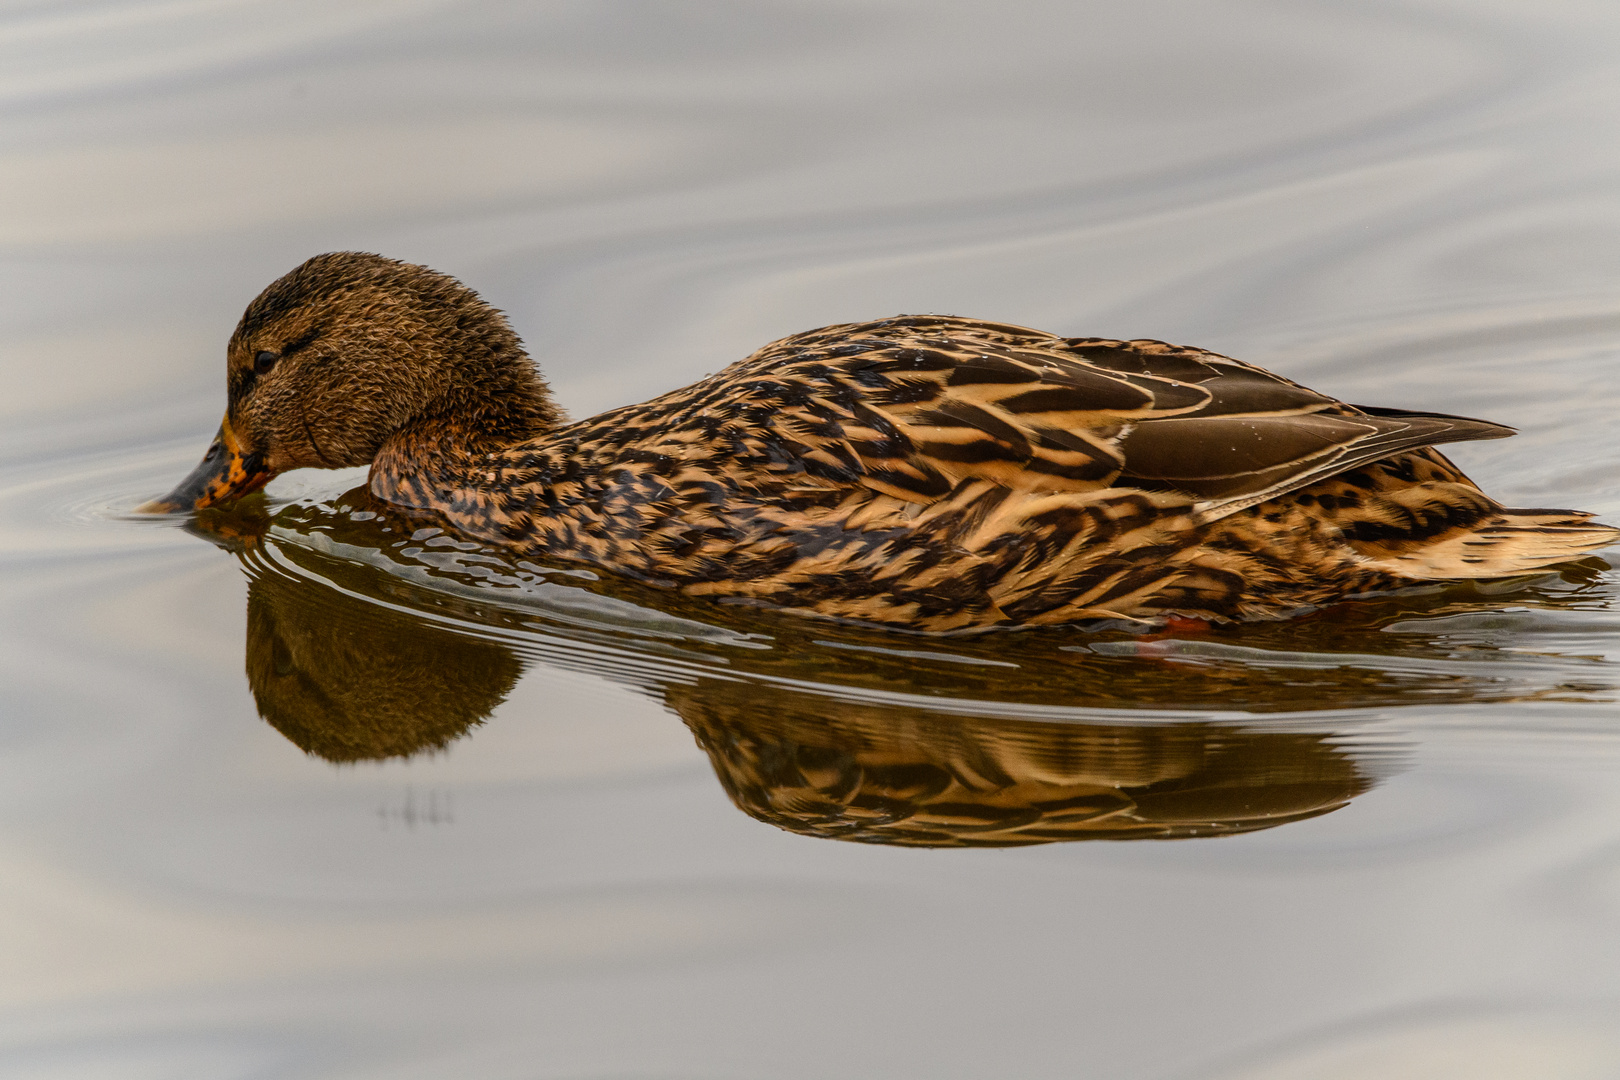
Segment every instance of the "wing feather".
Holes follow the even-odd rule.
[[[1138,425],[1123,439],[1127,476],[1202,497],[1207,518],[1213,520],[1365,464],[1411,449],[1449,442],[1504,437],[1513,434],[1512,429],[1482,421],[1415,414],[1394,418],[1316,413],[1292,416],[1189,417],[1171,421],[1153,421]]]
[[[827,328],[776,343],[742,363],[750,375],[799,384],[800,392],[782,393],[770,424],[811,474],[835,481],[856,480],[896,498],[931,504],[964,481],[983,480],[1031,493],[1089,492],[1122,485],[1183,494],[1212,520],[1380,458],[1434,443],[1508,436],[1512,429],[1466,418],[1353,407],[1259,368],[1221,355],[1157,341],[1058,337],[1023,328],[940,316],[910,316],[873,323]]]

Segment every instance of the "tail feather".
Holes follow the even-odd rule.
[[[1509,576],[1546,568],[1620,542],[1620,529],[1594,522],[1590,513],[1555,509],[1502,509],[1464,529],[1409,545],[1380,545],[1381,550],[1362,549],[1371,565],[1412,579],[1479,579]]]

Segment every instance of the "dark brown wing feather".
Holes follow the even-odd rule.
[[[1402,418],[1322,413],[1304,415],[1192,417],[1139,424],[1121,440],[1126,459],[1125,476],[1201,496],[1207,519],[1214,520],[1357,467],[1407,450],[1448,442],[1506,437],[1514,433],[1510,428],[1470,419],[1410,414]]]

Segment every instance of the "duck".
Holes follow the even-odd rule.
[[[226,346],[226,415],[201,464],[145,512],[186,513],[235,502],[291,469],[369,466],[367,490],[378,506],[520,558],[555,560],[714,600],[930,634],[1117,620],[1156,625],[1179,619],[1211,624],[1285,618],[1360,596],[1437,583],[1511,577],[1558,566],[1620,539],[1585,511],[1508,508],[1489,497],[1434,447],[1451,442],[1510,436],[1514,429],[1464,416],[1348,404],[1260,368],[1210,351],[1149,340],[1066,337],[1003,323],[946,315],[910,315],[824,327],[785,337],[689,386],[578,421],[567,418],[504,314],[451,275],[372,253],[317,254],[271,284],[248,305]]]

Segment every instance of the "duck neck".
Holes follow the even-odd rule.
[[[477,459],[496,450],[541,437],[562,425],[566,419],[518,339],[495,309],[487,309],[487,320],[464,317],[456,324],[448,376],[441,392],[384,441],[372,463],[369,485],[373,493],[396,504],[426,508],[443,504],[450,490],[472,485],[469,478]]]

